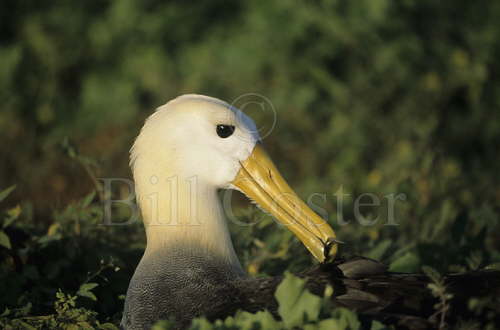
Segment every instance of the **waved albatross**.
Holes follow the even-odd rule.
[[[337,252],[335,233],[329,225],[302,202],[287,184],[263,149],[254,122],[239,110],[218,99],[200,95],[183,95],[158,108],[146,121],[131,150],[131,165],[135,182],[137,200],[141,210],[147,238],[147,245],[143,256],[129,284],[121,325],[125,329],[148,329],[159,319],[175,319],[178,328],[187,328],[193,318],[203,315],[210,319],[224,318],[239,309],[255,312],[264,308],[276,310],[274,291],[282,278],[250,278],[244,272],[234,251],[217,191],[221,189],[235,189],[240,191],[292,231],[321,264],[317,268],[300,275],[308,278],[308,290],[321,295],[327,283],[334,285],[334,306],[345,306],[385,321],[411,328],[420,328],[432,325],[434,299],[427,288],[428,279],[421,275],[387,273],[385,266],[377,262],[360,258],[344,262],[339,258],[332,262]],[[474,294],[500,287],[498,273],[468,274],[447,278],[451,285],[463,291],[463,283],[476,283]]]
[[[165,104],[147,119],[131,150],[131,162],[137,197],[146,230],[147,244],[145,252],[131,280],[127,293],[122,325],[126,329],[146,329],[157,320],[173,317],[183,326],[197,315],[211,315],[223,312],[217,305],[227,309],[227,305],[246,299],[245,274],[235,253],[218,196],[218,189],[235,189],[242,192],[261,207],[273,215],[299,238],[316,259],[322,261],[335,255],[337,249],[333,229],[301,201],[283,179],[262,147],[254,122],[241,111],[218,99],[200,95],[183,95]]]

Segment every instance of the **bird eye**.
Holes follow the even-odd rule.
[[[218,136],[222,138],[226,138],[232,135],[235,129],[235,127],[236,126],[219,124],[216,129]]]

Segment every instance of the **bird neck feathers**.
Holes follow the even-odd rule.
[[[233,248],[224,214],[216,188],[202,182],[195,176],[174,175],[168,171],[168,166],[161,166],[168,163],[153,161],[142,161],[138,157],[133,168],[137,198],[142,214],[147,236],[147,245],[145,256],[156,254],[160,252],[172,255],[182,250],[182,255],[202,256],[207,255],[214,256],[234,267],[241,271],[241,266]]]

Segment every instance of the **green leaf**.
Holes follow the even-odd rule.
[[[1,315],[0,313],[0,318],[8,316],[11,312],[9,308],[6,307],[4,311],[3,311]]]
[[[495,262],[497,263],[493,263],[486,266],[485,269],[490,270],[500,270],[500,262]]]
[[[3,246],[8,249],[11,249],[11,244],[10,239],[7,234],[3,231],[0,231],[0,245]]]
[[[6,198],[7,198],[12,191],[16,188],[16,185],[14,185],[0,192],[0,202],[1,202]]]
[[[245,330],[247,329],[249,330],[257,328],[263,330],[271,330],[283,328],[280,326],[280,322],[276,321],[272,315],[267,311],[260,311],[254,314],[245,311],[241,311],[236,314],[234,318],[230,317],[224,321],[224,325],[228,327],[236,326],[239,329]]]
[[[477,270],[480,266],[483,260],[483,257],[481,251],[478,251],[476,250],[471,252],[469,257],[466,258],[467,265],[468,265],[471,270]]]
[[[85,283],[80,286],[79,291],[88,291],[93,289],[99,285],[98,283]]]
[[[322,321],[318,323],[317,330],[325,330],[340,329],[339,325],[337,321],[337,320],[332,319],[328,319],[326,320],[322,320]]]
[[[18,218],[21,213],[21,208],[18,204],[17,206],[7,211],[7,216],[4,220],[3,224],[3,228],[6,228],[11,225],[13,221],[14,221]]]
[[[387,326],[382,323],[378,321],[374,320],[371,324],[371,330],[381,330],[390,329]]]
[[[90,204],[94,198],[96,194],[94,190],[93,192],[92,192],[86,196],[85,196],[81,202],[81,207],[84,208],[85,208],[90,205]]]
[[[19,324],[20,327],[19,328],[27,330],[36,330],[36,328],[29,324],[21,320],[17,320]]]
[[[418,256],[414,253],[412,252],[407,252],[392,262],[389,267],[389,271],[396,272],[414,272],[418,270],[420,264],[420,260]]]
[[[323,320],[319,322],[316,324],[308,324],[303,327],[304,330],[341,330],[346,329],[345,327],[341,327],[339,321],[335,319],[331,318],[329,319]]]
[[[392,244],[392,240],[387,239],[380,242],[372,249],[367,253],[365,253],[365,256],[376,260],[380,260]]]
[[[440,283],[441,281],[441,275],[436,270],[429,266],[422,266],[422,271],[435,283]]]
[[[77,292],[78,295],[84,297],[88,298],[94,301],[97,301],[97,296],[96,298],[95,294],[90,291],[80,292],[81,291]]]
[[[437,295],[445,290],[444,289],[442,286],[441,286],[435,283],[429,283],[427,286],[431,291]]]
[[[81,285],[77,293],[77,295],[81,296],[86,297],[95,301],[97,300],[97,297],[90,291],[99,285],[96,283],[85,283]]]
[[[341,329],[348,329],[355,330],[360,329],[361,325],[356,314],[356,313],[353,312],[345,308],[336,308],[333,313],[333,315],[338,321],[338,328]]]
[[[174,329],[174,325],[172,322],[165,320],[159,320],[161,321],[157,321],[151,328],[151,330],[167,330]]]
[[[50,225],[47,231],[47,236],[55,236],[57,234],[61,227],[61,224],[56,222]]]
[[[255,314],[254,319],[260,322],[260,329],[263,330],[272,330],[281,328],[280,323],[281,322],[276,321],[272,315],[269,311],[265,310],[266,311],[260,311]]]
[[[115,325],[112,323],[106,322],[108,323],[99,324],[99,325],[98,329],[105,330],[119,330],[119,328]]]
[[[188,329],[205,330],[210,330],[214,329],[214,326],[205,318],[194,318],[191,325],[192,326]]]
[[[286,272],[283,280],[277,288],[275,295],[279,305],[278,311],[286,326],[290,328],[297,326],[301,326],[305,320],[310,321],[316,321],[319,315],[321,303],[321,298],[310,293],[305,287],[305,280],[302,279],[295,276],[290,273]]]

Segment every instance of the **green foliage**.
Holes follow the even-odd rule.
[[[95,301],[97,300],[97,297],[95,295],[91,290],[98,286],[98,284],[96,283],[85,283],[83,284],[82,284],[77,292],[77,295],[89,298]]]
[[[428,284],[428,288],[432,291],[432,294],[440,301],[433,307],[437,310],[433,317],[439,317],[439,328],[442,329],[446,328],[445,318],[450,306],[449,305],[450,301],[453,297],[453,295],[446,292],[446,286],[442,277],[436,270],[428,266],[423,266],[422,271],[429,277],[432,282]]]
[[[20,209],[18,206],[7,211],[5,216],[2,219],[2,225],[0,231],[0,245],[8,249],[12,249],[11,242],[9,236],[5,233],[5,229],[10,226],[13,221],[17,219],[20,214]],[[15,189],[15,186],[12,186],[0,192],[0,203]]]
[[[297,277],[289,273],[285,273],[285,277],[278,287],[275,294],[279,305],[279,313],[285,325],[290,328],[301,325],[308,321],[315,321],[318,319],[321,303],[321,299],[307,291],[305,287],[305,280]]]
[[[97,313],[88,309],[82,308],[76,306],[77,296],[66,294],[59,290],[56,294],[56,300],[54,304],[55,313],[50,315],[38,316],[28,316],[32,306],[29,304],[22,308],[13,311],[6,309],[0,317],[0,325],[4,329],[8,330],[15,329],[62,329],[66,330],[87,329],[114,330],[118,330],[117,326],[111,323],[102,323],[97,320]]]
[[[474,327],[478,329],[496,329],[495,321],[496,313],[494,312],[500,302],[500,298],[492,296],[481,298],[473,297],[469,299],[468,306],[469,310],[476,316],[476,319],[471,320],[462,322],[461,327],[462,329],[466,329],[466,325],[470,327],[467,329],[473,329]],[[480,318],[482,322],[476,321]]]
[[[127,239],[122,235],[132,228],[108,228],[100,225],[101,206],[95,199],[96,193],[91,193],[81,200],[68,205],[64,210],[56,211],[50,224],[37,224],[27,219],[24,210],[17,206],[0,213],[3,217],[1,227],[9,245],[0,249],[0,289],[3,294],[0,296],[1,316],[0,327],[10,329],[26,328],[95,329],[115,329],[121,314],[123,299],[122,297],[134,268],[123,266],[122,257],[133,254],[136,259],[141,252],[140,247],[135,253],[132,246],[124,253],[119,249]],[[135,234],[142,236],[142,232],[135,230]],[[66,292],[76,292],[71,295]]]
[[[227,317],[224,321],[218,320],[213,323],[210,322],[204,318],[198,318],[193,321],[190,329],[195,330],[220,330],[237,329],[246,330],[259,329],[263,330],[284,329],[283,323],[282,323],[274,319],[272,315],[267,311],[261,311],[254,314],[242,311],[240,311],[233,317]]]
[[[15,185],[13,186],[12,186],[0,192],[0,202],[1,202],[6,198],[7,198],[10,193],[15,189]]]
[[[418,268],[419,263],[420,265],[420,261],[418,258],[414,253],[410,252],[406,252],[406,253],[392,261],[389,268],[389,271],[398,272],[415,272]]]

